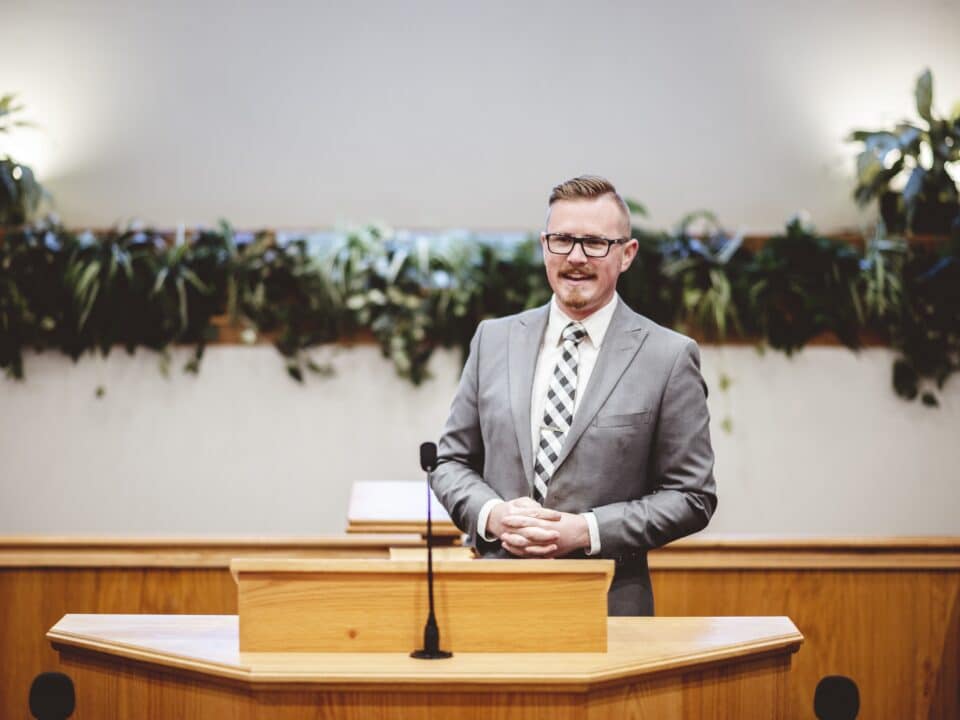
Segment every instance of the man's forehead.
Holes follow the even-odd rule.
[[[556,200],[548,210],[547,223],[547,230],[551,232],[564,232],[574,234],[587,234],[611,237],[630,236],[629,218],[614,197],[607,195],[594,198]]]

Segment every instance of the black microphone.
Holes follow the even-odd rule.
[[[411,657],[419,659],[443,659],[452,657],[452,652],[439,650],[439,629],[436,621],[434,609],[434,583],[432,557],[433,538],[432,531],[431,493],[429,478],[429,473],[436,468],[437,460],[437,447],[435,443],[427,442],[420,445],[420,466],[427,474],[427,551],[428,564],[427,575],[429,599],[429,611],[424,630],[423,648],[412,652]]]
[[[420,465],[423,470],[428,473],[435,469],[437,462],[437,447],[435,443],[429,442],[420,444]],[[429,509],[430,507],[428,503],[428,522],[430,514]]]
[[[29,694],[29,706],[31,714],[38,720],[64,720],[72,714],[75,708],[75,691],[72,681],[67,675],[57,672],[45,672],[40,674],[33,680]]]

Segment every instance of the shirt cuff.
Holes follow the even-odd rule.
[[[599,527],[595,512],[591,512],[581,513],[587,522],[590,541],[590,546],[585,555],[592,556],[600,554],[600,542]]]
[[[482,540],[489,542],[496,540],[497,538],[487,536],[487,523],[491,510],[497,505],[505,501],[498,498],[492,498],[485,503],[481,508],[478,515],[477,526],[477,533]]]

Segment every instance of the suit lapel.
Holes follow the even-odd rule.
[[[538,353],[549,315],[549,304],[535,310],[519,315],[511,325],[508,346],[508,384],[512,414],[523,466],[525,481],[532,485],[533,472],[531,423],[530,414],[532,388]]]
[[[618,301],[617,306],[606,333],[587,387],[582,389],[583,394],[572,424],[564,441],[554,472],[554,476],[606,400],[637,353],[648,335],[648,331],[643,325],[641,317],[628,308],[622,301]]]

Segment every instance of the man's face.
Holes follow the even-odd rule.
[[[576,244],[568,256],[550,253],[546,241],[546,233],[562,233],[577,236],[590,236],[611,239],[630,237],[629,223],[617,201],[610,194],[590,199],[558,200],[551,207],[546,232],[540,235],[547,277],[562,310],[572,319],[579,320],[587,317],[610,301],[615,291],[619,274],[628,268],[637,252],[637,242],[632,239],[625,244],[614,244],[607,256],[602,258],[586,257],[580,244]]]

